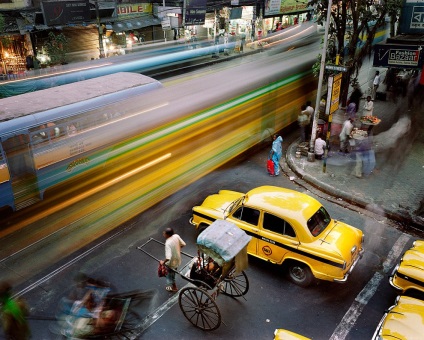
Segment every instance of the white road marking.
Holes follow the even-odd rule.
[[[171,298],[166,301],[153,312],[150,314],[145,318],[143,320],[139,327],[137,327],[137,332],[138,330],[140,335],[141,334],[168,311],[171,308],[178,302],[179,293],[175,293]],[[182,289],[187,287],[194,286],[190,283],[189,283],[183,287],[182,288]]]
[[[344,340],[361,314],[363,309],[375,293],[378,286],[387,273],[394,264],[396,260],[400,255],[404,247],[411,237],[405,234],[402,234],[395,243],[383,264],[383,268],[381,272],[376,272],[372,278],[358,295],[353,303],[331,336],[330,340]]]

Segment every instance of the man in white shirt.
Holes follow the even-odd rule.
[[[380,75],[379,71],[376,71],[376,72],[373,82],[373,98],[371,99],[375,100],[378,87],[379,87],[380,81]]]
[[[186,244],[181,238],[178,234],[175,234],[173,228],[166,228],[162,235],[166,238],[165,245],[165,260],[159,262],[162,264],[166,264],[170,269],[166,275],[167,283],[166,290],[170,292],[177,292],[178,290],[175,279],[175,272],[181,264],[181,248],[185,246]]]
[[[339,136],[340,140],[340,152],[349,153],[348,146],[349,148],[349,141],[350,135],[353,129],[353,118],[349,117],[343,124],[343,126],[341,132]]]
[[[323,156],[326,148],[326,142],[323,140],[322,135],[323,134],[319,134],[318,138],[315,141],[315,145],[314,150],[315,154],[315,158],[320,160]]]
[[[363,115],[366,116],[373,116],[373,101],[371,100],[371,96],[367,96],[367,99],[365,103],[364,104],[364,108]]]

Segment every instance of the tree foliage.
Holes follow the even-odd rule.
[[[5,29],[5,20],[4,16],[0,13],[0,33],[3,33]]]
[[[62,33],[58,34],[52,33],[54,32],[49,32],[48,39],[45,44],[45,48],[48,56],[49,56],[51,65],[57,64],[61,64],[66,63],[66,54],[69,48],[69,41],[67,37]]]
[[[328,45],[326,59],[326,63],[331,64],[335,64],[337,55],[339,55],[341,64],[348,67],[348,71],[343,74],[341,102],[345,103],[347,96],[349,83],[353,84],[357,83],[357,78],[364,58],[371,55],[373,43],[377,30],[387,25],[385,18],[389,16],[392,20],[398,17],[403,0],[389,0],[376,3],[369,0],[341,0],[332,2],[331,18],[329,28]],[[325,25],[326,15],[327,17],[328,0],[312,0],[309,4],[316,5],[317,17],[317,23]],[[314,67],[315,71],[319,70],[320,64],[320,59]]]

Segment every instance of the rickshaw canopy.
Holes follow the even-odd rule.
[[[245,232],[234,224],[225,220],[216,220],[197,237],[197,245],[199,250],[213,258],[220,266],[232,261],[238,257],[236,262],[246,262],[247,264],[247,246],[251,239]],[[239,257],[245,257],[246,261],[244,261]]]

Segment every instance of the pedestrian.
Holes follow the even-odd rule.
[[[355,102],[350,102],[347,107],[346,112],[346,113],[350,119],[351,117],[353,121],[354,120],[356,119],[356,114],[357,110]]]
[[[359,86],[359,85],[356,84],[354,87],[354,89],[349,99],[349,103],[352,102],[354,102],[356,106],[356,110],[360,109],[359,108],[360,103],[360,99],[361,99],[363,94]]]
[[[166,277],[167,283],[166,290],[169,292],[177,292],[178,290],[175,279],[175,272],[181,264],[181,248],[185,246],[186,244],[181,238],[178,234],[175,234],[173,228],[167,228],[163,231],[163,235],[166,239],[165,244],[165,260],[161,260],[159,264],[166,264],[169,269]]]
[[[407,88],[407,92],[408,110],[410,111],[414,106],[414,101],[416,93],[417,87],[417,81],[418,73],[415,71],[412,76],[408,82]]]
[[[350,135],[353,129],[353,120],[350,116],[343,124],[343,126],[341,132],[339,136],[340,140],[340,152],[349,153],[348,146],[349,148],[349,141]]]
[[[1,316],[2,327],[6,340],[24,340],[30,338],[30,332],[28,322],[26,318],[28,311],[27,305],[23,299],[19,298],[13,298],[11,290],[12,288],[10,284],[6,282],[0,283],[0,294]]]
[[[372,99],[375,100],[376,96],[377,90],[380,84],[380,72],[378,71],[377,70],[373,81],[373,88]]]
[[[306,109],[308,113],[309,118],[309,122],[306,128],[305,135],[306,133],[306,139],[309,140],[311,135],[312,128],[312,124],[315,111],[313,107],[312,106],[311,101],[307,101],[306,104]]]
[[[326,143],[324,139],[323,141],[323,137],[321,133],[320,133],[315,141],[315,145],[314,150],[315,154],[315,158],[321,160],[324,154],[326,147]]]
[[[298,116],[298,118],[297,120],[300,128],[301,142],[305,142],[306,140],[306,128],[309,123],[309,120],[308,111],[306,111],[306,105],[302,105],[301,108],[301,110]]]
[[[282,156],[282,145],[283,139],[280,135],[276,134],[273,135],[273,140],[271,154],[271,158],[274,164],[274,174],[271,174],[271,176],[278,176],[280,171],[280,165],[279,163]]]
[[[371,100],[371,96],[367,96],[366,102],[364,103],[364,107],[363,116],[373,116],[373,101]]]
[[[228,44],[228,34],[226,30],[224,33],[224,42],[226,48]]]

